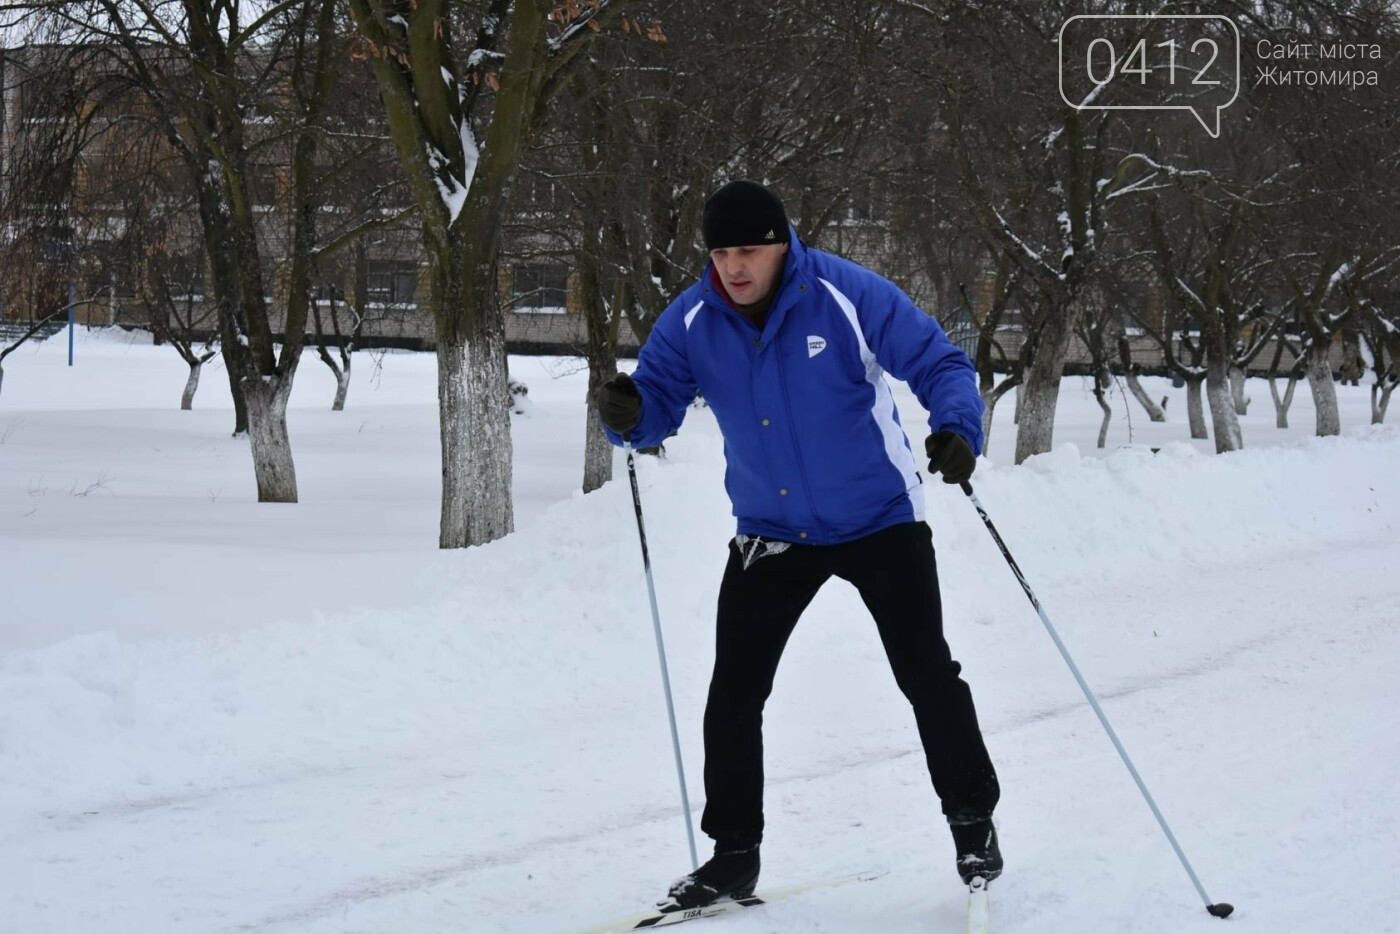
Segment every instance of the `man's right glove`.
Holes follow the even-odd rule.
[[[976,458],[966,440],[954,431],[942,430],[929,435],[926,440],[926,452],[929,459],[929,470],[931,474],[941,473],[945,483],[956,484],[964,482],[969,479],[976,467]]]
[[[629,375],[625,373],[619,373],[599,387],[596,393],[596,405],[601,419],[606,426],[618,434],[625,434],[635,427],[641,419],[642,399],[640,392]]]

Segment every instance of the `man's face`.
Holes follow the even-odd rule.
[[[709,254],[728,293],[735,302],[742,305],[750,305],[765,299],[773,289],[782,269],[789,245],[784,243],[714,249]]]

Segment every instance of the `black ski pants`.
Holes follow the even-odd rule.
[[[897,684],[912,705],[933,785],[948,819],[961,822],[990,816],[999,798],[999,785],[979,728],[970,690],[943,636],[940,594],[930,528],[923,522],[909,522],[842,545],[791,545],[779,552],[767,541],[756,548],[751,540],[743,551],[733,540],[718,602],[715,664],[704,719],[706,805],[701,828],[714,839],[760,842],[764,825],[762,715],[783,649],[799,618],[822,585],[833,575],[854,584],[874,619]]]

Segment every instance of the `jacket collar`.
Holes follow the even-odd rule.
[[[798,237],[796,231],[789,224],[789,249],[785,263],[779,292],[769,308],[763,333],[765,340],[778,329],[787,313],[812,287],[808,270],[808,248]],[[745,318],[744,314],[736,308],[721,286],[717,285],[713,261],[707,261],[699,282],[703,300],[730,314]]]

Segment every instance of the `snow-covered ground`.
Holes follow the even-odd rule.
[[[176,410],[185,370],[175,354],[128,335],[81,331],[73,369],[61,337],[10,355],[0,410],[0,932],[337,932],[566,934],[643,906],[689,865],[626,473],[602,492],[580,495],[584,374],[575,360],[513,358],[513,374],[530,385],[530,410],[515,420],[517,534],[481,549],[437,551],[438,460],[433,358],[427,355],[360,356],[347,412],[330,413],[331,376],[310,356],[303,364],[290,418],[302,503],[258,506],[245,442],[232,439],[226,377],[211,364],[193,412]],[[1230,925],[1270,934],[1400,930],[1400,466],[1400,429],[1369,427],[1366,389],[1340,387],[1345,438],[1313,440],[1311,400],[1301,386],[1288,431],[1275,430],[1266,385],[1252,382],[1244,452],[1219,458],[1186,437],[1183,391],[1149,379],[1149,392],[1173,397],[1166,426],[1134,413],[1130,443],[1119,398],[1108,452],[1093,451],[1099,410],[1079,378],[1064,381],[1054,453],[1011,468],[1010,397],[973,483],[1149,782],[1212,898],[1237,905]],[[955,488],[928,487],[951,640],[975,695],[1005,792],[998,818],[1009,868],[993,889],[993,931],[1172,933],[1215,926],[972,508]],[[810,608],[787,653],[767,715],[768,781],[764,888],[889,866],[881,879],[811,894],[705,925],[732,933],[959,931],[964,901],[911,722],[858,597],[834,581]],[[697,409],[661,464],[646,458],[638,467],[693,805],[702,805],[700,719],[711,660],[711,613],[731,528],[714,419]],[[896,394],[917,442],[924,433],[916,401]]]

